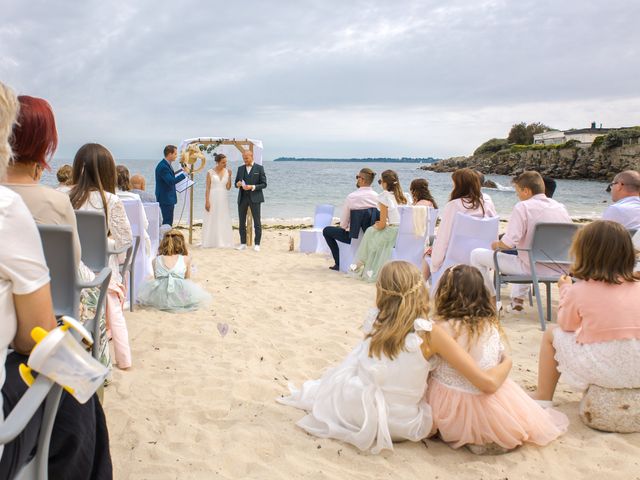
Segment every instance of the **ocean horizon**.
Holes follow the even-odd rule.
[[[263,162],[267,179],[267,187],[262,212],[263,222],[312,223],[315,206],[319,204],[331,204],[335,206],[334,217],[340,217],[345,197],[355,189],[355,175],[367,163],[357,162],[317,162],[295,161],[277,162],[270,160]],[[554,198],[565,205],[574,219],[600,217],[605,208],[610,204],[610,196],[605,192],[606,182],[586,180],[557,180],[557,188]],[[439,206],[445,206],[452,187],[451,174],[426,171],[421,169],[419,163],[388,163],[372,162],[370,166],[377,174],[373,187],[380,192],[377,182],[382,171],[393,168],[398,174],[404,191],[408,193],[410,182],[416,178],[425,178],[429,181],[430,189]],[[497,183],[500,189],[483,189],[493,200],[500,217],[506,219],[517,201],[509,176],[489,174],[485,177]],[[146,190],[155,192],[154,174],[158,159],[128,159],[115,162],[127,166],[131,174],[142,174],[146,179]],[[194,176],[194,222],[203,219],[206,171],[214,165],[213,160],[208,160],[206,168]],[[48,185],[58,185],[54,174],[62,164],[72,164],[72,159],[54,159],[51,163],[51,170],[44,173],[42,182]],[[188,222],[188,215],[185,199],[186,193],[179,193],[175,214],[176,222]],[[237,220],[237,189],[232,186],[229,192],[229,206],[233,220]],[[229,161],[234,177],[240,161]]]

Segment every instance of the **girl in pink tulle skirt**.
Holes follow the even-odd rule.
[[[467,381],[464,376],[442,359],[438,360],[429,378],[426,398],[432,409],[434,428],[432,433],[439,432],[441,438],[455,449],[467,444],[472,451],[489,446],[498,446],[500,450],[510,450],[526,442],[542,445],[546,445],[566,431],[569,422],[565,414],[549,409],[543,409],[514,382],[508,379],[492,394],[483,393]],[[495,308],[478,269],[465,265],[459,265],[447,269],[443,274],[435,300],[439,324],[444,329],[468,352],[482,370],[491,368],[498,364],[503,355],[502,331],[496,313]]]

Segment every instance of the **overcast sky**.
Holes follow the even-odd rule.
[[[60,140],[58,157],[71,158],[79,146],[90,141],[102,143],[122,159],[159,157],[163,146],[196,136],[224,136],[263,139],[266,159],[282,156],[466,156],[488,137],[505,137],[512,123],[540,121],[560,129],[588,127],[592,120],[609,127],[639,124],[640,103],[640,2],[630,0],[504,1],[305,0],[275,1],[86,1],[5,0],[0,19],[0,79],[19,93],[47,98],[55,110]]]

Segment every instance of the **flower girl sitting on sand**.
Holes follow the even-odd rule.
[[[511,360],[505,357],[500,364],[485,371],[480,370],[473,359],[441,328],[428,320],[429,308],[429,296],[419,270],[408,262],[394,261],[386,264],[379,273],[376,286],[376,309],[372,310],[363,327],[365,336],[340,365],[325,372],[321,379],[306,381],[300,391],[290,386],[291,396],[277,399],[281,403],[303,409],[310,412],[296,424],[313,435],[338,439],[352,444],[361,449],[377,453],[384,449],[393,449],[392,442],[405,440],[418,441],[428,436],[432,430],[432,416],[430,407],[425,400],[426,381],[431,368],[428,358],[438,354],[456,368],[477,388],[488,393],[495,392],[506,378],[511,367]]]
[[[526,441],[539,445],[545,445],[567,431],[568,419],[564,414],[550,409],[546,410],[530,397],[513,380],[507,379],[495,393],[485,394],[463,377],[446,359],[442,357],[436,365],[430,377],[427,392],[427,401],[432,410],[434,425],[443,440],[455,448],[465,445],[474,453],[500,453],[513,449]],[[449,268],[443,273],[435,299],[436,312],[439,320],[436,324],[448,333],[462,348],[468,352],[481,369],[488,369],[498,364],[503,354],[502,332],[495,308],[479,270],[469,265],[458,265]]]
[[[153,262],[154,274],[155,278],[143,284],[138,298],[141,304],[151,306],[161,310],[176,312],[195,310],[212,300],[210,294],[189,279],[191,274],[191,262],[184,237],[180,231],[173,229],[165,233],[158,250],[158,255]]]

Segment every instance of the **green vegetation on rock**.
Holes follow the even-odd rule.
[[[474,155],[480,155],[480,154],[497,152],[501,150],[509,148],[509,143],[507,139],[494,138],[489,140],[481,145],[474,151]]]

